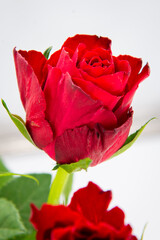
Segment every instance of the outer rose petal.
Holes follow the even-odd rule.
[[[80,43],[82,43],[86,45],[87,50],[90,50],[94,48],[100,47],[108,50],[110,49],[111,41],[110,39],[102,37],[99,37],[95,35],[91,36],[92,35],[76,35],[73,37],[69,37],[64,43],[62,47],[62,48],[65,47],[72,49],[74,52],[79,44]]]
[[[122,228],[124,225],[124,220],[125,216],[123,211],[120,208],[116,207],[114,208],[113,208],[105,213],[103,220],[105,222],[113,226],[118,230]]]
[[[123,145],[127,138],[129,134],[130,128],[132,124],[132,121],[133,113],[130,109],[130,113],[129,111],[128,116],[129,116],[126,122],[122,124],[119,128],[115,129],[117,130],[114,137],[113,145],[110,146],[105,153],[101,161],[102,162],[109,158]],[[106,134],[105,138],[104,143],[107,147],[108,143],[108,139],[107,141],[108,136],[107,135],[111,136],[110,135],[109,131],[107,132],[106,130]],[[98,161],[95,165],[99,163]]]
[[[74,78],[73,80],[76,85],[80,87],[85,92],[93,99],[101,101],[102,103],[107,109],[112,110],[115,106],[121,97],[116,96],[111,94],[103,89],[97,86],[93,83],[79,78]]]
[[[136,86],[133,88],[128,92],[126,94],[122,100],[121,101],[120,106],[114,111],[116,112],[114,112],[117,118],[120,119],[123,117],[130,107],[135,93],[138,87],[139,86]]]
[[[88,157],[92,159],[91,167],[98,164],[112,156],[123,144],[128,136],[132,121],[132,113],[130,113],[126,122],[119,127],[112,130],[105,130],[102,126],[97,126],[93,129],[90,129],[86,126],[84,126],[77,128],[67,130],[60,136],[56,138],[55,145],[55,157],[56,161],[60,164],[76,162],[81,159]]]
[[[141,73],[139,73],[141,69],[142,65],[142,60],[140,58],[136,58],[128,55],[121,55],[116,58],[122,60],[127,60],[129,63],[131,67],[131,74],[128,81],[127,85],[128,87],[127,91],[130,91],[133,87],[138,86],[139,83],[149,76],[150,72],[150,70],[148,65],[147,63],[143,69],[142,69]]]
[[[109,191],[103,192],[101,188],[100,188],[95,184],[91,182],[89,182],[88,186],[85,188],[80,189],[76,192],[72,198],[71,202],[69,206],[72,210],[78,212],[83,215],[86,219],[95,224],[99,223],[102,219],[103,215],[108,207],[110,202],[112,198],[112,194],[111,191]]]
[[[48,75],[44,90],[47,106],[46,112],[46,116],[56,136],[61,135],[67,129],[73,129],[82,125],[90,123],[91,119],[98,118],[97,115],[100,115],[100,109],[102,108],[101,103],[92,99],[77,86],[73,83],[69,74],[61,74],[61,71],[57,68],[53,68],[49,66]],[[112,119],[115,119],[114,114],[113,115]]]
[[[24,51],[20,50],[19,52],[25,59],[32,68],[37,77],[39,81],[40,85],[42,85],[45,80],[44,78],[45,78],[44,72],[43,72],[45,64],[46,64],[47,60],[41,52],[38,52],[33,50],[26,52],[28,51]]]
[[[22,55],[14,49],[14,56],[17,76],[19,89],[21,97],[22,102],[26,112],[26,125],[36,145],[40,148],[46,146],[53,141],[53,133],[51,128],[49,124],[45,119],[46,102],[38,80],[32,68]]]

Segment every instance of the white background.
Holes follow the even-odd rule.
[[[132,131],[139,127],[150,118],[154,116],[159,117],[160,113],[160,76],[159,72],[160,34],[160,5],[158,0],[136,0],[132,1],[126,0],[114,0],[110,1],[106,0],[83,0],[79,1],[63,0],[53,1],[45,0],[0,0],[0,97],[4,99],[12,112],[22,116],[25,120],[25,115],[20,100],[17,86],[13,60],[12,51],[15,46],[19,49],[35,49],[43,52],[48,46],[53,46],[53,51],[59,49],[68,36],[72,36],[78,33],[93,34],[110,37],[112,40],[112,50],[114,55],[127,54],[142,58],[144,63],[149,62],[151,73],[150,77],[141,84],[136,94],[132,105],[135,113]],[[122,155],[118,157],[93,168],[90,168],[87,173],[83,172],[77,173],[75,178],[74,191],[80,187],[85,186],[90,179],[98,184],[105,190],[112,189],[113,193],[113,200],[111,206],[118,205],[126,212],[126,222],[132,225],[137,236],[141,235],[144,226],[148,221],[148,225],[144,236],[144,240],[158,239],[160,235],[159,228],[160,204],[160,159],[159,155],[160,139],[160,120],[158,119],[151,122],[135,145],[129,150]],[[11,122],[4,109],[0,105],[0,154],[8,166],[12,171],[21,173],[32,172],[50,172],[54,163],[46,154],[36,149],[21,136]]]

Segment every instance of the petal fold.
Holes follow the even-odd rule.
[[[53,129],[55,136],[60,136],[67,129],[73,129],[82,125],[88,124],[93,117],[102,107],[101,103],[99,101],[95,101],[89,97],[86,93],[82,91],[80,87],[76,86],[72,81],[71,77],[68,73],[64,74],[61,73],[60,69],[56,68],[49,67],[48,76],[44,90],[45,97],[47,104],[46,117]]]
[[[51,128],[49,124],[45,119],[46,101],[45,103],[44,93],[43,93],[36,75],[35,74],[32,67],[29,64],[21,54],[15,50],[14,51],[14,56],[17,76],[19,89],[22,102],[26,112],[26,125],[31,135],[33,140],[38,147],[41,148],[47,145],[52,141],[53,141],[53,133]]]
[[[127,121],[120,126],[111,130],[105,130],[101,125],[97,124],[94,128],[90,129],[88,126],[84,126],[77,128],[67,130],[60,136],[56,138],[55,145],[55,158],[58,163],[61,164],[76,162],[81,159],[89,157],[92,161],[91,166],[94,166],[108,159],[123,145],[125,141],[128,136],[132,121],[132,111],[128,117]]]
[[[90,50],[99,47],[109,50],[111,45],[111,40],[105,37],[99,37],[95,35],[78,35],[78,34],[73,37],[69,37],[64,43],[62,47],[62,48],[65,47],[72,49],[74,52],[76,49],[80,42],[81,43],[85,44],[87,49]]]

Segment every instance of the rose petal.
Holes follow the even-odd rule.
[[[123,114],[124,116],[130,107],[135,93],[138,87],[139,86],[136,86],[133,88],[128,92],[126,94],[122,99],[119,104],[119,106],[117,106],[114,112],[117,118],[118,119],[119,119],[123,118]]]
[[[62,74],[58,68],[53,68],[49,67],[48,76],[45,86],[44,91],[45,96],[47,104],[46,114],[46,118],[47,118],[56,136],[60,135],[67,129],[72,129],[81,125],[88,124],[93,117],[102,106],[99,101],[94,101],[77,86],[73,83],[69,74]]]
[[[88,64],[84,61],[83,60],[80,64],[80,67],[81,73],[85,72],[92,77],[97,78],[101,76],[102,75],[103,75],[102,78],[105,74],[106,75],[114,73],[114,66],[112,63],[109,67],[103,66],[105,67],[99,66],[94,67]]]
[[[94,128],[95,124],[98,123],[102,125],[105,129],[112,129],[116,127],[117,125],[117,119],[113,112],[109,111],[110,110],[104,109],[103,107],[93,113],[93,117],[92,115],[89,120],[90,120],[88,124],[87,124],[90,128]],[[53,159],[55,159],[55,139],[54,141],[50,143],[50,144],[43,148],[44,151]],[[53,104],[49,105],[52,109]],[[46,95],[49,96],[49,94]],[[52,112],[53,114],[53,111]]]
[[[47,204],[43,204],[40,210],[38,210],[32,203],[31,206],[32,212],[30,220],[34,226],[38,229],[37,236],[36,240],[44,240],[44,236],[48,233],[48,237],[50,237],[51,232],[52,228],[57,228],[63,226],[74,225],[74,224],[78,217],[79,219],[79,214],[75,212],[74,212],[69,208],[65,206],[61,205],[55,206]]]
[[[55,67],[57,64],[59,57],[61,53],[61,50],[57,50],[59,51],[54,52],[50,57],[47,62],[47,64],[52,65],[50,66]]]
[[[69,206],[72,210],[78,212],[84,216],[87,219],[93,223],[97,224],[98,223],[102,220],[102,217],[108,207],[109,204],[112,198],[112,194],[111,191],[107,191],[105,192],[101,189],[95,184],[91,182],[89,182],[87,187],[85,188],[80,189],[76,192],[74,194],[72,198],[71,202]]]
[[[100,100],[104,106],[110,110],[112,110],[115,106],[121,97],[115,96],[106,91],[92,83],[93,82],[86,81],[82,79],[78,78],[74,78],[73,80],[77,85],[77,86],[81,87],[83,91],[87,93],[91,98],[96,100]]]
[[[47,61],[43,54],[40,52],[38,52],[33,50],[26,52],[28,51],[23,51],[21,50],[20,49],[19,54],[21,54],[32,68],[38,79],[41,86],[44,81],[45,76],[44,71],[44,67]]]
[[[114,113],[111,111],[107,109],[103,108],[100,108],[102,109],[98,109],[100,110],[96,112],[90,120],[90,121],[89,125],[92,129],[94,125],[95,126],[96,122],[97,123],[101,124],[105,129],[112,129],[116,127],[117,125],[117,119]]]
[[[69,240],[74,240],[73,238],[74,232],[74,228],[75,230],[74,226],[61,226],[63,227],[56,228],[52,230],[50,240],[64,240],[62,239]]]
[[[139,58],[135,58],[131,56],[127,55],[121,55],[117,57],[118,59],[123,60],[127,60],[129,63],[131,67],[131,74],[129,78],[127,86],[128,86],[128,91],[132,89],[135,85],[137,85],[147,77],[149,76],[150,72],[150,70],[148,64],[146,64],[141,73],[139,73],[141,69],[142,65],[142,60]]]
[[[99,58],[103,61],[104,60],[108,60],[108,62],[112,63],[113,61],[112,57],[112,53],[111,50],[107,50],[101,47],[97,48],[95,48],[90,51],[86,51],[84,55],[83,54],[83,58],[84,58],[89,61],[91,58],[96,57],[94,56],[101,57]]]
[[[124,225],[122,229],[117,233],[117,237],[119,237],[121,239],[127,238],[126,239],[129,237],[129,239],[134,240],[132,239],[137,240],[137,238],[133,238],[135,237],[131,235],[132,231],[132,229],[130,225],[128,224],[129,225]]]
[[[73,37],[71,37],[66,40],[63,45],[62,48],[65,47],[67,47],[73,50],[74,52],[76,49],[80,42],[81,43],[85,44],[87,49],[90,50],[94,48],[100,47],[108,50],[110,49],[111,41],[110,39],[102,37],[99,37],[95,35],[91,36],[92,35],[76,35]]]
[[[14,56],[17,76],[19,89],[23,105],[26,111],[26,125],[33,139],[33,140],[38,147],[41,148],[47,145],[52,141],[53,141],[53,134],[49,124],[45,119],[46,102],[45,101],[44,95],[41,88],[38,80],[32,68],[29,64],[21,54],[15,50],[14,51]]]
[[[106,160],[110,157],[123,145],[125,141],[128,136],[132,121],[132,111],[128,117],[127,121],[119,127],[112,130],[106,130],[101,126],[95,126],[92,130],[86,126],[84,126],[77,128],[67,130],[60,136],[56,138],[55,145],[55,158],[58,163],[61,164],[76,162],[81,159],[89,157],[92,161],[91,166],[94,166]]]
[[[73,56],[72,57],[73,62],[77,64],[76,65],[77,67],[81,59],[86,51],[86,47],[85,44],[81,43],[79,44],[78,45],[75,51],[74,52]]]
[[[114,227],[118,230],[122,228],[124,225],[124,220],[125,216],[123,211],[119,208],[117,207],[112,208],[110,211],[106,211],[105,215],[104,216],[103,221],[104,221]]]
[[[92,82],[109,93],[113,95],[121,96],[123,93],[126,86],[126,78],[124,72],[118,72],[113,74],[100,76],[101,77],[94,77],[90,76],[86,73],[82,71],[81,70],[81,74],[86,81],[88,81]]]
[[[39,209],[33,204],[31,204],[31,215],[30,220],[32,223],[35,229],[38,230],[39,220],[40,218],[39,213]]]
[[[67,53],[64,48],[63,48],[60,55],[59,59],[56,66],[58,68],[63,72],[61,73],[65,73],[67,72],[73,77],[81,77],[81,75],[79,71],[76,67],[76,62],[72,62],[74,61],[70,58],[68,51]]]
[[[104,134],[104,147],[105,145],[107,149],[108,142],[110,142],[111,143],[104,155],[101,161],[102,162],[109,158],[123,145],[127,138],[129,134],[130,128],[132,124],[133,111],[132,113],[131,109],[129,115],[128,113],[128,118],[126,122],[122,124],[119,128],[114,129],[114,135],[112,131],[111,132],[107,131]],[[94,165],[98,164],[98,162],[94,161],[96,162],[93,162]],[[109,137],[109,141],[108,139]]]

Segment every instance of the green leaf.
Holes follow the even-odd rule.
[[[12,176],[8,176],[4,178],[0,178],[0,188],[1,188],[6,184],[12,179]],[[5,165],[3,163],[1,159],[0,160],[0,174],[4,173],[5,172],[9,173],[7,172],[9,172]]]
[[[16,176],[20,176],[28,178],[34,180],[38,185],[39,183],[38,179],[37,179],[33,176],[32,175],[20,174],[7,172],[1,173],[0,171],[0,177]]]
[[[44,55],[46,59],[48,59],[51,51],[52,50],[52,46],[48,47],[50,48],[47,48],[43,54]]]
[[[34,231],[30,234],[25,234],[8,239],[10,240],[35,240],[36,238],[36,231]]]
[[[135,142],[142,132],[147,125],[151,120],[156,119],[154,118],[151,119],[146,123],[139,129],[134,133],[129,136],[123,146],[114,154],[112,156],[110,159],[122,153],[132,146],[134,142]]]
[[[22,134],[23,136],[35,146],[37,147],[34,143],[28,131],[22,118],[21,117],[10,113],[10,112],[6,104],[3,99],[1,100],[4,107],[8,113],[11,119]]]
[[[30,204],[33,203],[38,207],[40,208],[43,203],[47,201],[50,186],[51,180],[51,175],[49,174],[31,174],[39,181],[39,185],[31,179],[29,179],[22,177],[13,178],[13,180],[6,185],[1,189],[0,190],[0,197],[6,198],[7,199],[13,202],[19,211],[20,215],[25,226],[29,231],[31,233],[33,230],[33,228],[29,221],[30,213],[31,212],[30,208]]]
[[[71,173],[77,171],[79,171],[83,169],[87,171],[87,169],[91,163],[92,161],[92,160],[88,158],[84,158],[86,159],[80,160],[77,162],[69,164],[57,164],[53,169],[53,170],[57,170],[59,167],[63,168],[66,172]]]
[[[67,205],[70,193],[72,189],[73,181],[73,173],[69,174],[69,175],[63,191],[62,195],[64,199],[64,204]]]
[[[19,213],[14,204],[6,199],[1,198],[0,201],[0,240],[7,240],[12,237],[16,236],[20,234],[25,233],[25,228],[22,222],[21,221]]]

